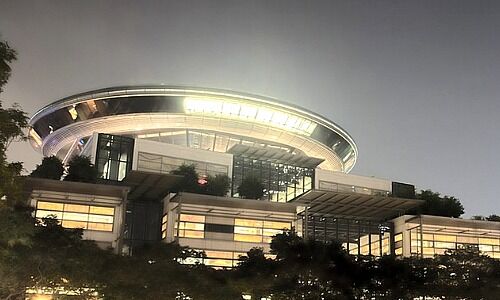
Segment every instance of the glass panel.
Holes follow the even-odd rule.
[[[53,210],[62,211],[63,209],[63,203],[46,202],[42,201],[38,201],[37,203],[37,207],[38,209],[47,210]]]
[[[262,235],[262,228],[241,227],[236,227],[238,226],[234,227],[234,233],[243,234],[249,234],[258,235]]]
[[[63,216],[63,220],[67,220],[82,221],[88,221],[88,219],[89,215],[87,214],[80,213],[64,212]]]
[[[89,211],[89,206],[87,205],[68,204],[67,204],[64,205],[64,210],[70,212],[75,212],[88,213]]]
[[[36,213],[36,217],[39,218],[45,218],[54,216],[59,220],[63,219],[62,218],[63,213],[58,211],[53,211],[37,210]]]
[[[113,216],[95,215],[89,215],[89,222],[105,223],[109,223],[112,224],[114,219]]]
[[[212,258],[219,258],[232,259],[233,257],[233,252],[221,251],[205,250],[205,253],[207,257]]]
[[[180,230],[180,237],[193,238],[204,238],[204,232],[202,231],[183,230],[182,230]]]
[[[234,234],[234,240],[237,241],[250,242],[261,243],[262,241],[262,236],[258,235],[252,235],[238,234]]]
[[[258,227],[262,228],[263,226],[263,221],[254,220],[246,219],[235,219],[235,223],[233,223],[237,226],[254,227]]]
[[[106,207],[90,206],[90,213],[94,214],[109,215],[114,215],[114,208],[110,207]]]
[[[205,221],[205,216],[201,215],[195,215],[181,214],[180,217],[180,221],[186,221],[195,222],[204,223]]]
[[[113,224],[95,223],[88,223],[88,228],[89,230],[104,231],[112,231],[113,229]]]
[[[204,229],[204,224],[202,223],[196,223],[184,222],[180,222],[180,229],[184,229],[193,230],[203,231]]]
[[[64,220],[63,220],[61,225],[66,228],[78,228],[87,229],[87,222],[76,221]]]
[[[268,221],[264,221],[264,226],[262,226],[266,228],[281,229],[289,229],[291,228],[291,224],[288,222],[282,222]]]

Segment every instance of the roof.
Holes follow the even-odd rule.
[[[308,207],[308,216],[318,216],[347,217],[355,219],[376,220],[378,221],[383,220],[404,214],[405,211],[418,206],[422,204],[422,200],[412,199],[407,199],[384,196],[369,195],[354,193],[318,190],[314,189],[305,193],[292,200],[293,203],[302,205]]]
[[[130,170],[122,182],[122,184],[130,187],[129,199],[161,199],[167,195],[175,184],[183,177],[178,175],[157,173],[141,171]]]
[[[240,144],[236,144],[228,150],[228,153],[241,156],[252,159],[264,160],[269,161],[276,163],[286,164],[300,167],[309,168],[316,168],[325,159],[310,157],[303,155],[293,154],[280,149],[276,149],[267,147],[259,147],[251,146]]]
[[[444,227],[464,228],[471,231],[475,229],[488,230],[492,230],[500,232],[500,222],[489,221],[479,220],[472,220],[466,219],[445,217],[439,216],[426,215],[418,216],[413,216],[407,215],[405,222],[408,223],[413,223],[420,224],[420,220],[424,225],[433,225],[437,226]]]
[[[297,204],[291,203],[282,203],[259,200],[215,196],[182,192],[173,197],[170,202],[186,203],[193,204],[210,206],[214,206],[252,210],[258,210],[267,211],[270,213],[276,212],[291,213],[295,213]]]
[[[358,152],[357,147],[352,137],[343,129],[333,122],[306,109],[270,98],[225,90],[183,86],[145,85],[143,86],[122,86],[90,91],[64,98],[46,106],[33,115],[29,122],[29,132],[30,140],[34,148],[45,156],[56,155],[63,157],[68,149],[64,148],[78,140],[89,136],[94,132],[106,132],[112,134],[134,134],[152,132],[159,130],[195,129],[247,137],[268,142],[275,141],[304,151],[308,156],[325,158],[321,168],[349,172],[356,163]],[[309,99],[301,99],[305,104]]]
[[[115,185],[87,183],[80,182],[64,181],[31,177],[25,177],[24,186],[24,190],[30,193],[34,190],[42,190],[60,192],[64,192],[82,194],[116,197],[123,198],[125,194],[129,191],[129,187]]]

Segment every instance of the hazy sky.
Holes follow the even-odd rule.
[[[13,75],[0,97],[6,106],[17,101],[30,115],[43,106],[60,98],[84,91],[116,85],[157,83],[222,88],[269,96],[310,109],[336,122],[352,135],[359,147],[359,160],[352,173],[380,177],[414,184],[420,189],[429,189],[458,197],[465,206],[466,215],[499,213],[500,162],[498,158],[500,139],[500,1],[290,1],[84,1],[40,1],[0,0],[0,33],[19,53],[18,61],[13,64]],[[8,158],[23,161],[30,171],[41,157],[26,143],[13,145]]]

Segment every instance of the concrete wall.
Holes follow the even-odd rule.
[[[391,192],[392,188],[392,182],[389,180],[381,179],[373,177],[364,176],[348,174],[340,172],[331,171],[319,169],[316,169],[315,174],[315,187],[318,188],[320,181],[324,181],[336,183],[346,185],[361,187],[372,189],[387,191]]]
[[[122,228],[123,221],[122,219],[123,215],[124,203],[122,198],[86,194],[82,194],[63,192],[58,192],[42,190],[33,190],[30,202],[32,206],[36,208],[38,201],[46,201],[62,203],[90,205],[114,207],[114,217],[113,230],[112,232],[89,230],[83,230],[83,238],[89,240],[93,240],[97,242],[97,244],[104,248],[110,247],[114,248],[118,245],[118,241]]]
[[[134,153],[134,158],[132,168],[133,170],[137,170],[137,158],[139,152],[143,152],[173,157],[181,159],[192,160],[228,166],[229,177],[232,178],[232,170],[233,158],[231,154],[211,151],[191,148],[182,146],[147,140],[135,138]]]

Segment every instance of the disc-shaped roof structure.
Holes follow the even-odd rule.
[[[323,160],[319,167],[323,169],[348,172],[352,169],[357,159],[358,152],[355,142],[348,133],[335,123],[311,111],[270,98],[231,91],[192,87],[162,86],[126,86],[109,88],[86,92],[65,98],[48,105],[36,112],[29,122],[29,133],[32,146],[46,156],[56,155],[62,158],[78,143],[82,143],[95,132],[128,135],[140,138],[155,136],[168,136],[184,131],[200,131],[210,136],[214,151],[226,151],[231,148],[227,141],[237,140],[244,144],[248,140],[259,145],[265,145],[274,148],[284,148],[291,152],[298,151],[302,155]]]

